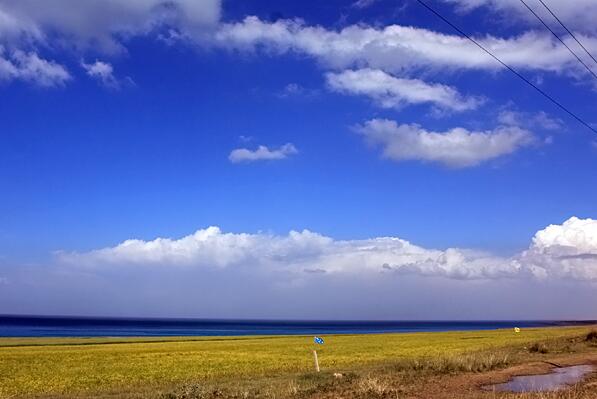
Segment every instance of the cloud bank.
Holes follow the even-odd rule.
[[[219,269],[231,268],[274,273],[282,271],[295,275],[310,274],[353,275],[384,273],[441,277],[452,279],[482,279],[517,278],[597,280],[597,220],[572,217],[561,225],[551,225],[536,233],[528,250],[511,258],[496,256],[476,250],[453,248],[443,250],[423,248],[398,237],[382,237],[360,240],[337,240],[308,230],[292,231],[286,236],[268,234],[224,233],[217,227],[208,227],[180,239],[162,238],[148,241],[132,239],[115,246],[82,253],[72,252],[58,252],[60,262],[81,267],[93,268],[110,266],[135,265],[139,267],[171,267]]]
[[[264,233],[229,233],[214,227],[200,230],[186,237],[145,240],[128,240],[117,245],[86,252],[59,252],[53,264],[23,265],[2,264],[2,276],[5,280],[0,289],[0,313],[105,315],[128,317],[176,317],[280,319],[377,320],[556,319],[595,319],[597,275],[595,235],[597,220],[572,218],[564,223],[546,227],[537,232],[526,251],[508,257],[462,248],[440,249],[425,248],[396,237],[339,240],[306,230],[280,235]]]

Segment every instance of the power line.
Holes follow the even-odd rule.
[[[481,44],[467,34],[422,0],[418,0],[416,1],[426,8],[447,24],[481,49],[499,63],[545,97],[562,110],[567,113],[580,123],[595,133],[597,133],[597,130],[548,94],[530,81],[521,74],[497,57]]]
[[[543,0],[539,0],[540,2],[550,13],[558,22],[568,33],[579,45],[596,64],[597,64],[597,60],[585,47],[568,28],[563,23],[555,14],[544,2]]]
[[[559,36],[559,35],[554,32],[544,21],[524,0],[520,0],[521,3],[541,22],[545,27],[547,29],[553,34],[553,36],[557,38],[568,50],[587,70],[591,74],[597,79],[597,74],[576,54]]]

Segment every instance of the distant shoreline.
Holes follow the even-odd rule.
[[[470,321],[447,320],[439,321],[341,321],[275,320],[189,319],[125,318],[57,316],[0,315],[0,337],[177,337],[205,337],[310,335],[403,333],[465,331],[506,329],[515,327],[526,328],[568,326],[583,326],[597,324],[597,320],[492,320]]]

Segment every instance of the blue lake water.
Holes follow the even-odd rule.
[[[425,332],[471,330],[483,330],[519,327],[524,328],[597,323],[593,321],[386,321],[308,321],[256,320],[211,320],[189,319],[146,319],[62,317],[0,316],[0,337],[81,337],[104,336],[224,336],[247,335],[303,335],[408,332]]]

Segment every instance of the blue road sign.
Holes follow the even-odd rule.
[[[323,338],[319,337],[315,336],[317,337],[314,337],[314,341],[316,344],[320,344],[320,345],[324,344],[324,342]]]

